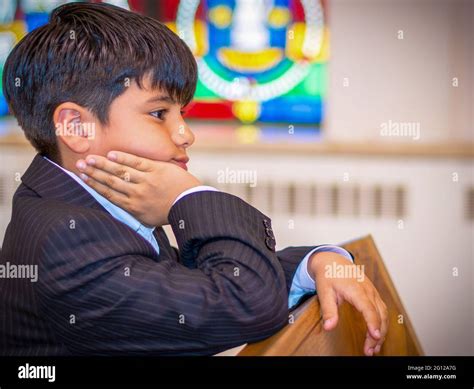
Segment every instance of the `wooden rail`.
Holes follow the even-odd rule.
[[[240,351],[239,356],[342,356],[352,356],[363,355],[363,347],[366,331],[366,325],[361,314],[348,303],[343,303],[339,308],[339,322],[336,328],[329,332],[323,330],[319,301],[315,295],[291,313],[292,319],[290,323],[276,334],[269,338],[260,342],[248,345]],[[407,314],[371,236],[370,235],[341,245],[354,255],[356,264],[365,266],[365,273],[374,284],[386,304],[389,311],[389,327],[386,339],[379,355],[387,356],[404,355],[423,355],[423,351]]]

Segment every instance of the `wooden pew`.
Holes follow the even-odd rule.
[[[289,315],[293,315],[288,325],[271,337],[257,343],[247,345],[239,352],[238,356],[351,356],[364,355],[363,348],[366,331],[366,325],[361,314],[349,304],[345,302],[339,307],[339,323],[334,330],[327,332],[323,329],[319,303],[317,297],[313,296]],[[406,355],[423,355],[423,351],[407,314],[403,306],[372,238],[370,235],[341,245],[354,255],[356,264],[365,265],[365,272],[379,292],[389,311],[389,327],[386,339],[379,355],[387,356]]]

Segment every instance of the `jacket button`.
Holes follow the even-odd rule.
[[[271,251],[275,251],[275,239],[268,237],[265,240],[266,245]]]
[[[263,223],[265,227],[266,228],[267,228],[271,227],[271,223],[266,219],[265,220],[264,218]]]

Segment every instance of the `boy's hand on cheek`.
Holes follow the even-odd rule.
[[[100,194],[116,205],[130,213],[144,224],[150,226],[160,226],[168,224],[168,214],[175,199],[186,190],[201,185],[199,180],[182,168],[172,163],[156,161],[117,151],[108,152],[107,158],[96,155],[90,155],[84,160],[77,161],[76,166],[81,173],[80,176],[83,181]]]

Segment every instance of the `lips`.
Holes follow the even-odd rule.
[[[182,168],[187,171],[188,170],[187,165],[186,163],[182,162],[180,162],[176,161],[175,163]]]
[[[189,162],[189,158],[187,157],[177,160],[177,159],[170,161],[185,170],[187,171],[188,170],[187,165],[188,160]]]

